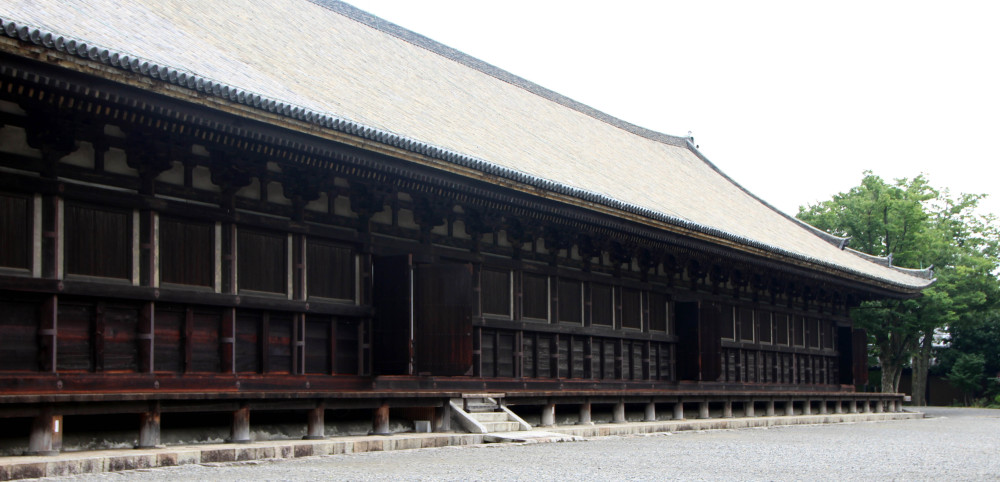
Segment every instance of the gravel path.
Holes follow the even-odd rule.
[[[185,480],[447,480],[827,480],[1000,480],[1000,410],[929,408],[924,420],[674,433],[635,437],[596,438],[581,442],[520,445],[500,444],[380,453],[354,454],[280,461],[208,466],[203,465],[68,478],[74,480],[121,479],[152,481]]]

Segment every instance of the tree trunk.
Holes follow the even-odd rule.
[[[928,369],[930,362],[933,338],[931,334],[925,334],[920,347],[915,355],[913,362],[913,373],[912,402],[914,406],[927,406],[927,401],[926,397]]]
[[[882,385],[881,390],[882,393],[897,393],[902,368],[901,364],[895,362],[887,358],[880,357],[880,363],[882,372],[881,377],[881,381]]]

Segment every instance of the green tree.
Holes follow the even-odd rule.
[[[964,194],[953,198],[948,191],[933,188],[923,175],[890,183],[866,170],[860,185],[825,202],[800,208],[799,218],[832,234],[851,237],[850,247],[868,254],[889,257],[894,265],[915,268],[935,267],[937,282],[917,298],[905,300],[891,299],[863,303],[852,315],[857,326],[867,329],[882,370],[881,386],[884,392],[897,392],[903,368],[912,362],[914,369],[914,403],[923,405],[927,370],[931,360],[934,335],[944,328],[980,317],[995,305],[1000,286],[996,276],[999,239],[993,217],[979,215],[975,211],[984,195]]]
[[[978,354],[970,354],[966,353],[958,357],[947,378],[954,386],[963,392],[964,396],[964,404],[968,407],[972,395],[981,387],[984,377],[984,370],[985,360],[983,356]]]

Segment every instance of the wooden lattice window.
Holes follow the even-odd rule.
[[[649,295],[649,327],[651,331],[663,332],[670,333],[669,318],[669,306],[666,296],[660,293],[651,292]]]
[[[578,324],[582,323],[582,283],[576,280],[560,278],[558,282],[558,314],[560,322],[564,322]]]
[[[162,282],[169,283],[211,287],[214,283],[215,262],[214,255],[214,224],[204,223],[162,217],[159,222],[160,277]]]
[[[756,317],[758,338],[761,343],[769,344],[772,343],[772,335],[773,331],[772,322],[772,317],[770,312],[761,310],[756,311]]]
[[[309,296],[353,301],[356,296],[356,271],[355,252],[351,247],[314,239],[307,239],[307,283]]]
[[[132,213],[128,211],[99,208],[67,203],[65,207],[65,244],[66,270],[68,274],[72,274],[124,279],[131,279],[133,250],[132,241]]]
[[[12,195],[0,194],[0,248],[0,267],[31,269],[31,220],[30,210],[31,203],[27,197]]]
[[[592,325],[614,327],[614,298],[612,286],[598,283],[592,283],[591,288],[592,320]]]
[[[238,232],[237,248],[238,252],[238,269],[239,289],[277,293],[286,293],[288,279],[287,262],[288,264],[287,235],[241,228]]]
[[[508,270],[503,270],[483,269],[481,273],[481,283],[482,309],[484,314],[494,315],[509,318],[512,312],[511,293],[511,272]]]
[[[628,288],[621,288],[621,295],[622,317],[622,327],[628,329],[642,330],[642,316],[641,295],[640,291]]]
[[[743,341],[754,341],[754,323],[753,310],[749,308],[740,308],[736,311],[738,312],[740,331],[740,339]]]
[[[523,280],[522,292],[523,308],[523,318],[533,320],[548,321],[549,317],[549,301],[548,276],[524,273],[522,278]]]

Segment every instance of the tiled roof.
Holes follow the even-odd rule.
[[[241,103],[412,151],[689,230],[735,244],[763,250],[913,291],[931,283],[929,271],[899,270],[840,248],[841,242],[775,210],[724,175],[683,138],[652,132],[612,117],[342,3],[328,0],[218,0],[203,2],[148,0],[110,1],[9,0],[0,6],[0,26],[6,35]]]

